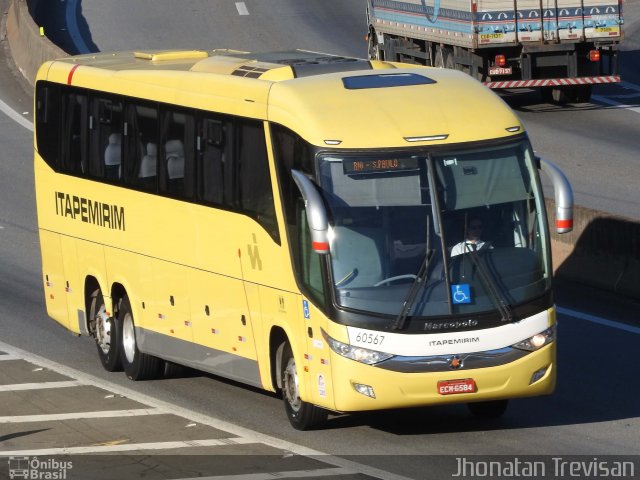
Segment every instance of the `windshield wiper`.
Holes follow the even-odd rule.
[[[430,232],[430,217],[427,215],[427,229],[426,250],[425,255],[419,270],[406,295],[400,312],[390,328],[392,330],[399,330],[403,329],[406,323],[406,320],[418,294],[426,278],[429,271],[429,266],[434,254],[434,250],[430,248],[430,241],[431,237]]]
[[[471,255],[468,255],[471,259],[489,295],[502,317],[502,321],[510,322],[512,319],[512,314],[509,305],[496,285],[495,280],[491,273],[486,268],[481,261],[477,250],[465,244],[465,250]]]

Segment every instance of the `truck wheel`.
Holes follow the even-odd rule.
[[[581,85],[573,87],[573,101],[576,103],[584,103],[589,102],[591,97],[592,91],[592,85],[586,84],[588,85]]]
[[[495,401],[489,401],[473,403],[469,403],[467,406],[473,416],[486,419],[497,418],[504,414],[508,406],[508,400],[497,400]]]
[[[95,338],[98,354],[102,365],[106,371],[112,372],[122,370],[122,366],[120,356],[121,334],[121,323],[118,319],[108,316],[104,300],[100,288],[91,295],[90,318],[90,323],[93,324],[93,333]]]
[[[328,412],[321,408],[306,402],[301,399],[299,395],[299,382],[296,363],[292,351],[290,344],[288,342],[284,345],[282,360],[282,369],[280,376],[282,383],[282,394],[287,415],[290,422],[293,427],[298,430],[308,430],[317,428],[326,422]]]
[[[121,358],[125,373],[129,379],[136,381],[152,379],[156,378],[160,375],[163,364],[160,359],[151,355],[140,352],[137,346],[134,320],[130,303],[128,296],[126,294],[121,300],[119,312],[119,316],[122,326],[122,341]]]
[[[568,102],[569,100],[569,96],[566,88],[562,87],[554,87],[552,90],[552,100],[556,103],[560,104],[564,104]]]

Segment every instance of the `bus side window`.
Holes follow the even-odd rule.
[[[279,234],[277,225],[266,144],[264,124],[258,121],[243,120],[238,122],[238,139],[239,151],[235,158],[236,162],[234,170],[236,178],[234,182],[235,191],[234,196],[236,207],[248,214],[255,219],[263,226],[276,242],[279,242]]]
[[[108,181],[118,181],[122,176],[121,164],[122,160],[122,105],[119,101],[106,98],[91,98],[90,143],[89,176],[91,177]]]
[[[194,116],[186,111],[163,111],[162,116],[162,122],[161,143],[163,147],[159,172],[160,176],[160,192],[176,198],[185,199],[191,199],[194,195],[195,173],[195,123]]]
[[[124,159],[122,169],[125,184],[136,189],[151,192],[157,192],[157,170],[156,165],[150,165],[144,162],[145,157],[151,158],[153,152],[147,150],[151,144],[154,147],[158,145],[158,111],[156,106],[152,104],[129,104],[126,108],[126,121],[124,131]]]
[[[204,118],[201,125],[200,156],[199,185],[199,200],[209,204],[231,206],[229,202],[225,202],[229,195],[229,191],[225,193],[225,175],[230,176],[229,166],[231,165],[232,145],[233,147],[232,122],[221,119]]]
[[[60,150],[60,128],[61,120],[60,116],[61,90],[59,85],[40,81],[36,87],[36,140],[38,153],[49,166],[56,170],[58,169]]]
[[[63,141],[60,168],[61,172],[85,176],[88,170],[88,107],[87,96],[84,94],[72,89],[67,89],[63,97],[63,131],[62,135]]]

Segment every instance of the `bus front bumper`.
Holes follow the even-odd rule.
[[[555,390],[556,378],[556,341],[511,362],[484,368],[467,369],[463,367],[446,371],[409,373],[394,371],[375,366],[366,365],[340,356],[332,353],[332,367],[335,407],[337,411],[347,412],[458,403],[476,402],[551,394]]]

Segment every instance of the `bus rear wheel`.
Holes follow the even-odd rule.
[[[122,339],[121,358],[125,373],[127,377],[134,381],[147,380],[156,378],[160,375],[163,364],[160,359],[151,355],[141,352],[138,348],[135,333],[135,325],[130,300],[126,294],[120,301],[119,316],[122,326]]]
[[[290,422],[293,427],[298,430],[311,430],[322,426],[327,420],[328,412],[321,408],[306,402],[301,399],[299,393],[299,381],[297,368],[290,344],[287,342],[283,348],[281,379],[282,385],[282,394],[287,415]]]
[[[103,296],[99,288],[91,295],[90,319],[99,357],[102,365],[106,371],[112,372],[122,370],[120,350],[121,340],[121,322],[117,319],[108,315]]]
[[[508,406],[508,400],[495,400],[493,401],[489,401],[473,403],[469,403],[468,407],[473,416],[486,419],[498,418],[504,414]]]

